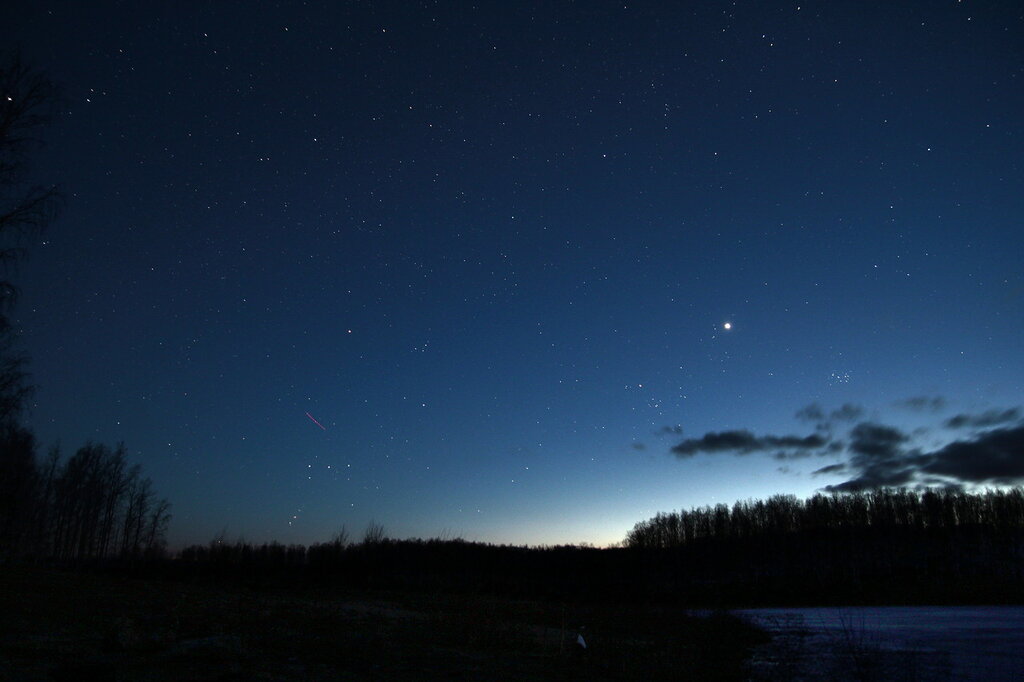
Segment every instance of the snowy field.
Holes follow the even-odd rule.
[[[1024,681],[1024,607],[880,607],[747,609],[735,612],[770,629],[776,637],[772,645],[764,647],[755,658],[755,679],[840,679]]]

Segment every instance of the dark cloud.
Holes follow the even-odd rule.
[[[928,473],[947,477],[970,483],[1013,484],[1024,480],[1024,425],[1013,428],[992,430],[979,435],[975,439],[956,441],[929,455],[930,459],[922,469]]]
[[[854,421],[862,416],[864,411],[862,407],[849,403],[845,403],[839,408],[831,412],[829,416],[834,421]]]
[[[825,419],[825,412],[819,403],[813,403],[802,408],[795,413],[795,418],[800,421],[811,423],[823,422]]]
[[[948,428],[954,429],[967,428],[984,428],[1019,421],[1022,416],[1020,408],[1012,408],[1004,410],[997,410],[993,409],[977,415],[959,414],[947,419],[943,424]]]
[[[861,417],[864,411],[862,407],[851,403],[845,403],[840,407],[827,413],[819,403],[812,403],[797,411],[794,417],[799,421],[814,424],[816,429],[820,431],[832,431],[834,422],[852,422]]]
[[[897,406],[920,412],[937,412],[945,408],[946,404],[946,400],[941,396],[915,396],[895,403]]]
[[[864,422],[853,428],[850,434],[850,450],[860,455],[869,457],[882,458],[895,456],[899,451],[900,445],[910,439],[907,435],[892,427],[868,422]]]
[[[826,492],[857,492],[881,488],[898,488],[907,487],[913,483],[915,479],[914,471],[911,467],[893,468],[877,466],[865,471],[855,478],[836,485],[825,486]]]
[[[796,412],[797,419],[815,424],[818,430],[810,435],[757,435],[744,429],[707,433],[698,438],[685,439],[670,449],[683,460],[700,454],[724,453],[734,455],[757,453],[769,454],[777,460],[788,460],[817,455],[845,456],[845,460],[815,469],[811,476],[842,476],[848,480],[824,487],[829,492],[852,492],[888,487],[941,487],[957,490],[982,485],[1024,485],[1024,408],[994,409],[978,414],[959,414],[943,422],[949,429],[971,428],[984,429],[930,451],[921,450],[919,438],[930,430],[905,431],[890,425],[869,421],[858,422],[844,435],[833,435],[833,422],[856,420],[864,411],[859,405],[847,404],[828,412],[815,402]],[[914,409],[936,411],[946,403],[941,397],[920,397],[901,402]]]
[[[773,455],[774,458],[780,460],[787,460],[807,458],[813,456],[817,456],[834,455],[842,452],[846,447],[846,443],[842,441],[829,441],[824,438],[820,439],[821,446],[812,445],[809,441],[810,437],[803,439],[808,444],[804,447],[796,448],[784,450],[780,450]],[[817,435],[813,438],[820,438]]]
[[[676,425],[674,426],[664,426],[656,432],[655,431],[656,435],[681,435],[683,432],[682,426]]]
[[[846,463],[838,463],[819,468],[812,472],[812,476],[841,473],[846,471]]]
[[[646,450],[646,444],[645,444],[641,442],[635,442],[631,444],[633,449],[638,451],[642,451]]]
[[[893,427],[869,422],[864,422],[855,426],[850,433],[850,440],[847,447],[852,454],[849,461],[842,465],[842,471],[849,471],[855,473],[855,477],[843,483],[825,487],[828,491],[850,492],[882,487],[898,487],[907,485],[914,479],[915,469],[910,460],[912,454],[904,451],[903,446],[909,439],[908,435]],[[814,473],[820,474],[838,473],[841,469],[825,467]]]
[[[824,447],[827,442],[822,436],[815,434],[804,437],[794,435],[782,436],[756,436],[746,429],[721,432],[710,432],[699,438],[685,440],[673,447],[672,452],[680,457],[689,457],[701,453],[731,452],[738,455],[771,449],[794,450],[814,449]]]
[[[826,486],[825,490],[844,492],[913,485],[940,485],[954,489],[972,485],[1012,485],[1024,482],[1024,426],[987,431],[970,439],[958,440],[934,451],[925,453],[905,447],[908,437],[896,429],[875,424],[860,424],[852,431],[849,449],[853,453],[844,470],[823,468],[814,473],[839,473],[845,470],[855,474],[853,478],[837,485]]]

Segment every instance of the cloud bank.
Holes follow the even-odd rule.
[[[815,469],[813,476],[846,476],[847,480],[823,487],[825,491],[850,492],[886,487],[916,487],[936,485],[961,488],[977,485],[1024,485],[1024,412],[1018,407],[987,411],[977,414],[958,414],[942,422],[947,429],[973,429],[972,433],[937,448],[924,450],[914,445],[914,434],[894,426],[872,421],[857,421],[865,412],[860,406],[847,404],[829,412],[816,403],[797,411],[797,420],[814,425],[815,432],[808,435],[757,435],[745,429],[706,433],[700,437],[684,439],[670,449],[679,459],[689,459],[699,455],[728,455],[741,456],[770,451],[776,459],[792,459],[811,456],[839,455],[846,460]],[[921,397],[901,401],[899,405],[921,412],[935,412],[946,405],[942,397]],[[850,427],[840,435],[834,435],[840,424]]]
[[[896,402],[896,406],[919,412],[938,412],[944,409],[946,405],[946,399],[940,396],[917,396]]]
[[[745,454],[772,449],[789,450],[803,450],[823,447],[828,443],[822,436],[815,434],[803,437],[793,435],[783,436],[756,436],[747,429],[721,432],[710,432],[700,438],[684,440],[670,450],[679,457],[690,457],[700,453],[731,452],[735,454]]]
[[[1022,418],[1020,408],[1011,408],[1004,410],[989,410],[979,415],[959,414],[946,420],[943,424],[948,428],[952,429],[969,428],[983,428],[1018,421]]]

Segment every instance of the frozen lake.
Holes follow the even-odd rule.
[[[734,612],[769,629],[776,635],[774,643],[761,649],[755,659],[755,679],[839,679],[1024,681],[1024,607],[876,607],[747,609]]]

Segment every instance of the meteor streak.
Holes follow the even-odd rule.
[[[325,430],[327,429],[308,412],[305,412],[306,416],[314,423],[323,430],[327,431]]]

